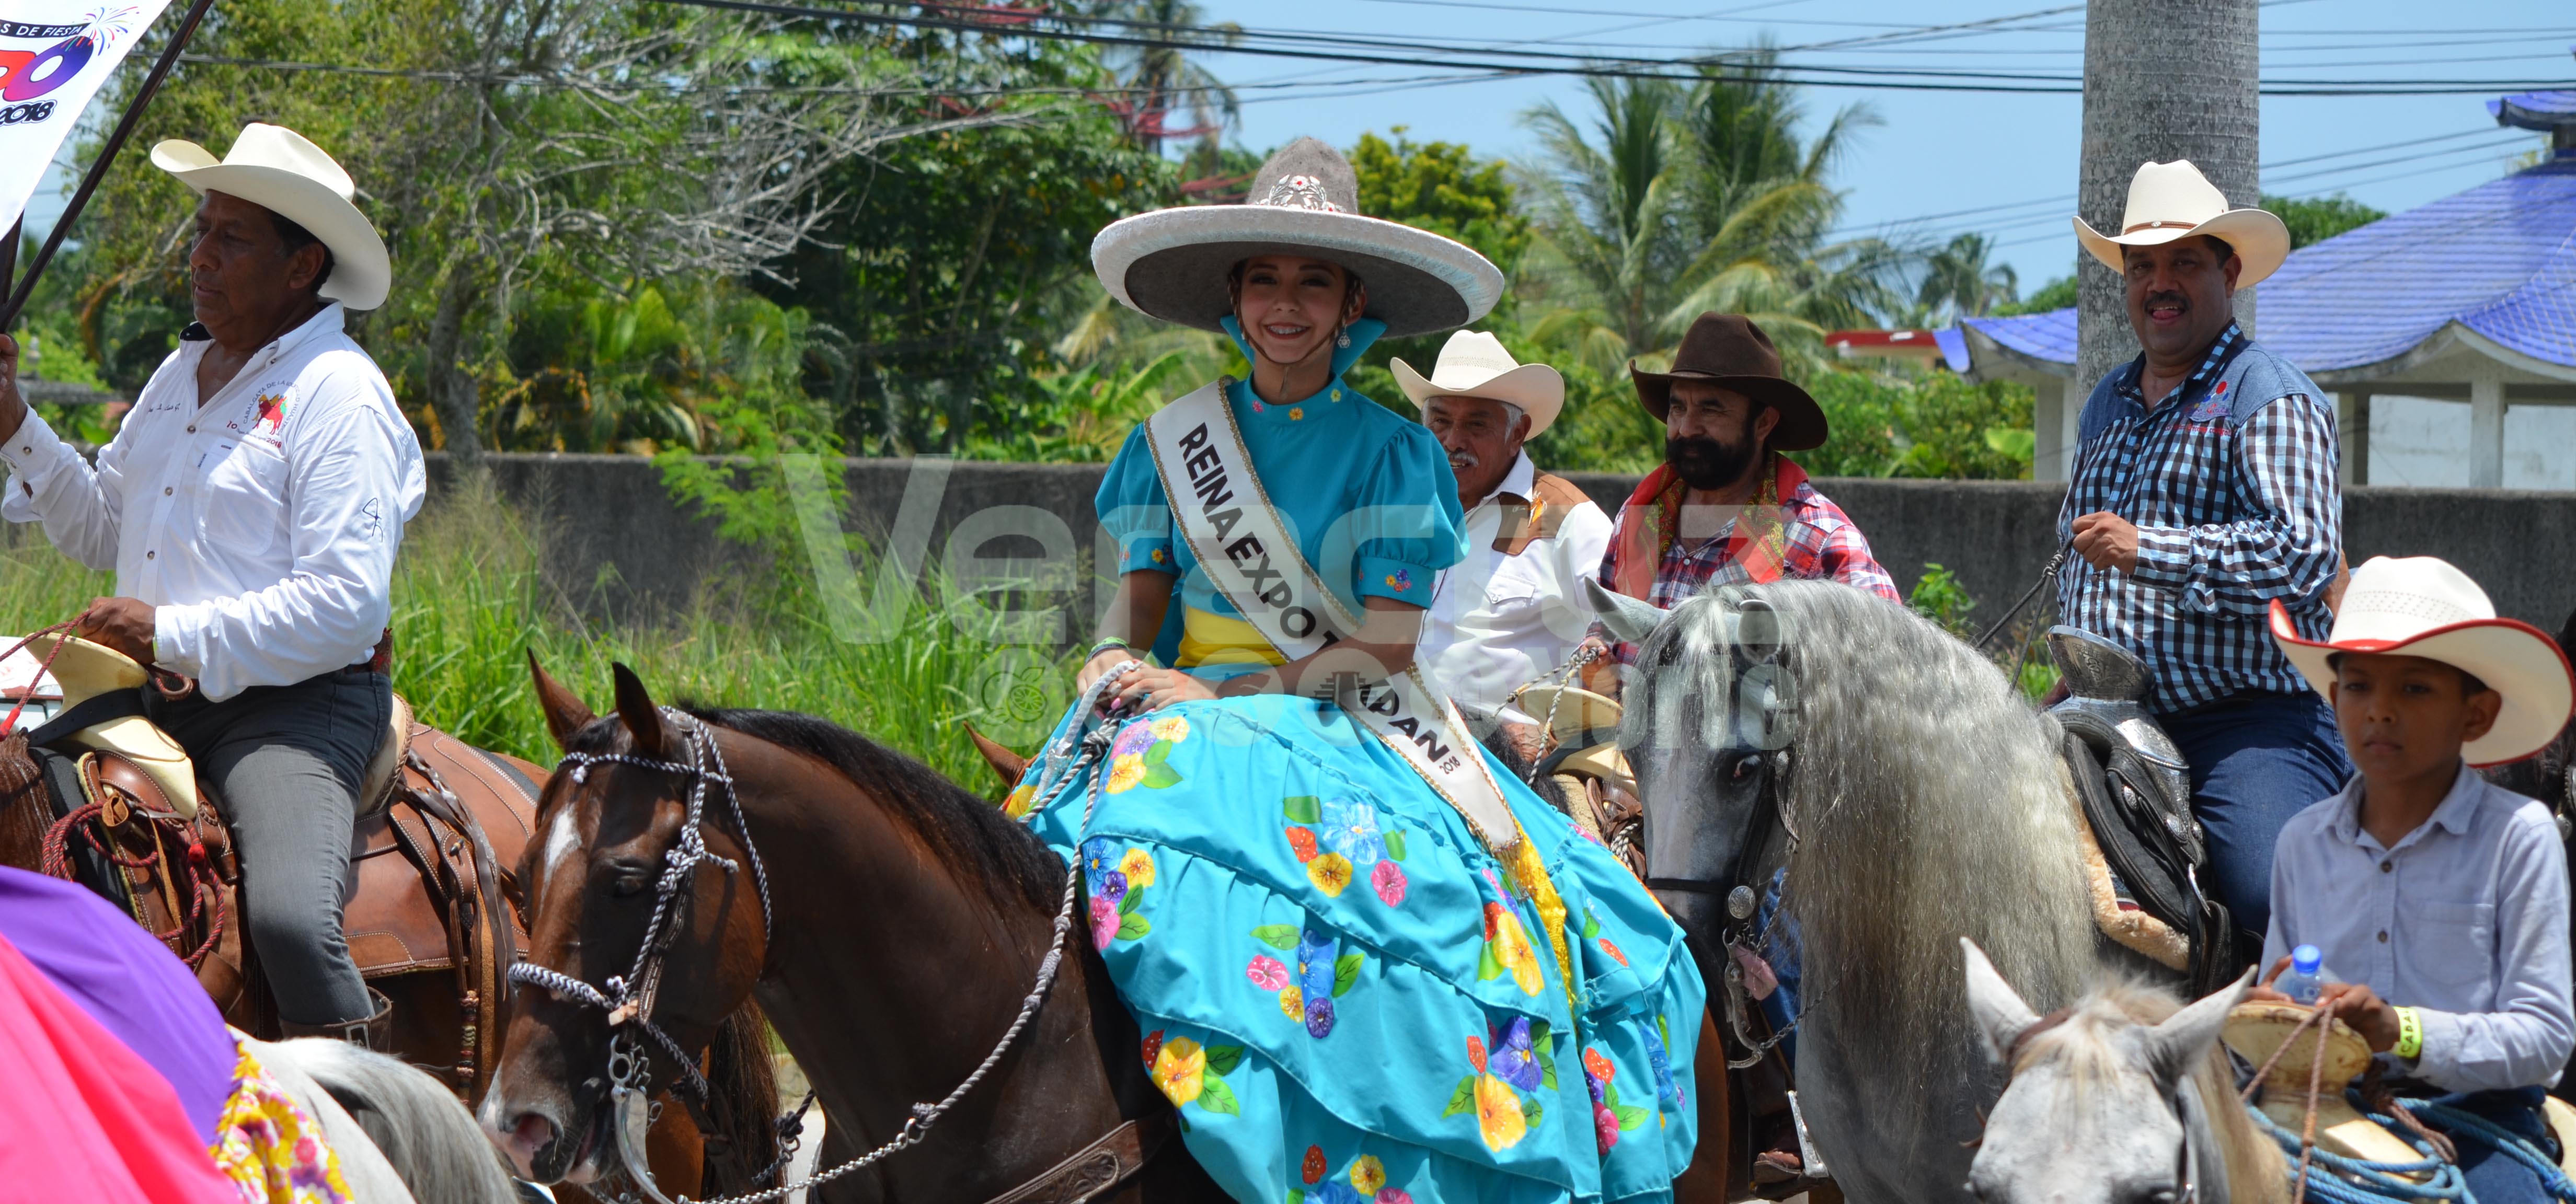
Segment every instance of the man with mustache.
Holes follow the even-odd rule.
[[[1561,374],[1545,364],[1518,364],[1494,335],[1462,330],[1448,339],[1428,379],[1398,358],[1390,366],[1402,390],[1423,412],[1423,422],[1446,450],[1466,519],[1466,559],[1440,573],[1418,647],[1421,662],[1473,724],[1495,723],[1534,761],[1540,748],[1536,720],[1511,705],[1511,692],[1562,664],[1584,638],[1592,620],[1580,579],[1598,563],[1611,535],[1610,519],[1579,488],[1565,479],[1536,469],[1523,444],[1548,428],[1562,411],[1564,388]]]
[[[1702,314],[1685,335],[1668,373],[1630,372],[1642,405],[1667,427],[1666,464],[1648,475],[1624,505],[1598,578],[1610,590],[1669,608],[1712,584],[1763,582],[1789,577],[1835,579],[1901,604],[1893,579],[1875,560],[1863,534],[1835,504],[1815,489],[1800,466],[1777,453],[1820,447],[1829,435],[1825,414],[1804,389],[1781,376],[1781,360],[1766,333],[1741,315]],[[1607,653],[1606,662],[1630,664],[1636,649],[1596,627],[1588,646]],[[1588,689],[1617,697],[1617,674],[1602,660],[1586,676]]]
[[[2194,810],[2207,834],[2210,868],[2199,880],[2233,915],[2240,963],[2255,956],[2269,921],[2272,850],[2283,825],[2311,801],[2340,791],[2352,773],[2332,713],[2271,638],[2266,615],[2280,613],[2301,639],[2324,640],[2341,563],[2338,453],[2333,412],[2326,394],[2294,366],[2251,340],[2233,318],[2231,296],[2276,271],[2288,254],[2289,238],[2281,219],[2258,208],[2234,208],[2188,161],[2143,164],[2133,181],[2120,234],[2104,235],[2075,219],[2084,249],[2123,275],[2129,320],[2144,350],[2097,384],[2081,414],[2079,455],[2059,527],[2072,553],[2058,582],[2063,622],[2116,642],[2140,658],[2153,681],[2149,706],[2188,760]]]

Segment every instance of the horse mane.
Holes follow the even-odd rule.
[[[421,1204],[475,1201],[497,1203],[514,1199],[509,1179],[473,1117],[447,1086],[402,1061],[337,1040],[305,1039],[254,1045],[254,1053],[294,1091],[293,1075],[306,1078],[340,1107],[372,1143],[394,1175]],[[343,1150],[343,1159],[359,1152]]]
[[[2070,1000],[2094,974],[2096,934],[2083,908],[2075,814],[2065,790],[2057,726],[2009,688],[2000,668],[1910,610],[1836,582],[1785,580],[1704,592],[1681,604],[1639,651],[1645,707],[1631,706],[1624,743],[1654,738],[1706,741],[1731,731],[1735,684],[1728,614],[1759,598],[1784,620],[1781,657],[1795,701],[1793,760],[1784,784],[1788,822],[1799,838],[1788,862],[1784,911],[1801,947],[1802,1007],[1832,1030],[1865,1043],[1839,1057],[1897,1098],[1922,1098],[1937,1084],[1979,1080],[1988,1074],[1963,1007],[1890,1007],[1890,1000],[1961,1000],[1966,993],[1957,939],[1968,936],[2043,1010]],[[1918,1115],[1903,1122],[1940,1128],[1952,1119]]]
[[[984,886],[990,898],[1016,897],[1039,910],[1053,910],[1064,887],[1066,868],[1061,858],[993,803],[962,788],[923,763],[821,718],[796,712],[708,707],[682,702],[680,709],[707,723],[811,756],[832,768],[874,799],[930,845],[951,869]]]
[[[2102,983],[2073,1006],[2064,1021],[2026,1041],[2013,1069],[2040,1062],[2058,1062],[2066,1072],[2064,1081],[2079,1093],[2125,1070],[2122,1055],[2112,1045],[2111,1036],[2124,1028],[2161,1024],[2181,1009],[2185,1001],[2168,989],[2122,975]],[[2233,1068],[2219,1043],[2213,1042],[2191,1071],[2227,1169],[2231,1199],[2255,1204],[2277,1204],[2285,1196],[2289,1170],[2278,1145],[2258,1128],[2238,1098]]]

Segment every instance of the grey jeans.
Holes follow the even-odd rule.
[[[282,1020],[315,1026],[365,1019],[373,1010],[342,933],[343,905],[353,882],[350,857],[358,788],[391,719],[390,679],[358,665],[284,687],[254,687],[219,703],[196,696],[173,702],[147,694],[149,716],[188,752],[201,775],[214,785],[227,812],[241,868],[243,923],[272,989]]]

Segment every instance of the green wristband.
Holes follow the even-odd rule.
[[[1112,648],[1133,651],[1132,646],[1124,638],[1112,636],[1101,639],[1091,646],[1086,655],[1086,660],[1096,657],[1102,652]]]
[[[2391,1052],[2401,1059],[2414,1060],[2420,1056],[2422,1046],[2423,1032],[2419,1009],[2412,1007],[2399,1007],[2394,1010],[2399,1023],[2399,1035]]]

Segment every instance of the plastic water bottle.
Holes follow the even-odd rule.
[[[2302,944],[2292,950],[2292,967],[2278,979],[2274,988],[2301,1005],[2314,1005],[2318,1000],[2326,980],[2323,972],[2321,951],[2314,945]]]

